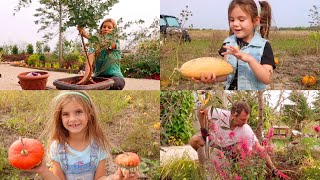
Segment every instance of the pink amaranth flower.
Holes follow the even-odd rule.
[[[210,123],[209,125],[209,129],[213,131],[214,132],[216,132],[216,127],[214,123]]]
[[[320,132],[320,126],[316,126],[315,128],[314,126],[314,130],[318,133]]]
[[[241,148],[242,149],[246,152],[250,151],[249,150],[248,139],[246,138],[241,138],[238,143],[240,144]]]
[[[277,176],[281,179],[285,179],[284,180],[290,179],[289,176],[288,176],[280,171],[278,171],[276,172]]]
[[[273,137],[274,133],[274,129],[272,128],[270,128],[267,135],[267,139],[269,139]]]
[[[242,180],[242,177],[241,176],[237,176],[239,175],[237,174],[236,173],[235,180]]]
[[[228,134],[231,139],[233,139],[235,136],[235,132],[234,131],[230,131],[232,132],[228,132],[230,133]]]

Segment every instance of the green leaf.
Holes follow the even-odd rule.
[[[224,130],[230,130],[230,128],[225,126],[221,126],[220,128]]]

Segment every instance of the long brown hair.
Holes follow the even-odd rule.
[[[76,101],[77,103],[81,104],[88,118],[87,131],[86,137],[91,141],[92,140],[102,149],[107,151],[110,145],[103,131],[99,125],[95,108],[92,100],[87,92],[83,91],[64,91],[53,99],[52,116],[48,122],[47,131],[49,134],[48,148],[53,141],[57,141],[57,145],[61,143],[62,144],[68,144],[67,138],[69,137],[69,133],[67,129],[63,125],[61,117],[62,108],[68,103],[72,101]]]
[[[272,17],[271,13],[271,8],[270,4],[266,1],[258,1],[258,4],[259,2],[261,7],[260,20],[260,33],[262,37],[268,38],[271,25],[271,17]],[[258,17],[258,10],[254,0],[233,0],[229,5],[228,11],[228,15],[229,17],[233,9],[237,6],[238,6],[246,13],[251,16],[252,21]],[[232,35],[233,33],[230,28],[230,30],[229,34]]]

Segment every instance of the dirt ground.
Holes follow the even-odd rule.
[[[19,79],[18,81],[17,75],[23,72],[36,71],[38,71],[34,69],[21,67],[17,67],[11,66],[8,64],[1,63],[0,66],[0,75],[1,73],[0,82],[0,89],[3,90],[21,90],[21,86],[18,83]],[[160,80],[143,79],[125,78],[126,85],[125,86],[123,90],[159,90],[160,88]],[[47,89],[56,89],[56,88],[53,84],[53,80],[64,78],[78,76],[78,74],[70,74],[62,72],[57,72],[49,71],[50,76],[49,76],[47,84]]]
[[[310,90],[315,89],[319,90],[320,88],[320,57],[318,56],[312,55],[314,56],[291,57],[286,57],[280,58],[280,64],[277,65],[277,67],[274,72],[273,78],[273,82],[270,87],[270,89],[278,89],[282,90],[283,89],[290,90],[299,89],[303,90],[307,89]],[[301,82],[302,77],[306,75],[311,75],[316,77],[317,79],[317,85],[310,87],[303,86]]]

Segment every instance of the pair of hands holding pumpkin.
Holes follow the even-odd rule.
[[[40,174],[42,178],[47,179],[60,179],[56,176],[50,171],[46,165],[45,160],[43,160],[39,165],[27,171]],[[123,176],[122,172],[119,168],[115,173],[111,175],[109,179],[105,176],[97,178],[97,180],[136,180],[138,177],[138,172],[137,172],[134,174],[129,174],[129,172],[128,170],[124,176]]]
[[[255,61],[254,57],[248,54],[241,51],[237,47],[233,46],[223,46],[223,48],[227,49],[227,51],[220,54],[223,55],[234,55],[236,58],[248,63]],[[213,73],[203,74],[205,73],[200,73],[201,75],[200,79],[198,79],[192,78],[193,81],[197,82],[210,83],[221,82],[226,81],[226,76],[216,77],[217,76]]]

